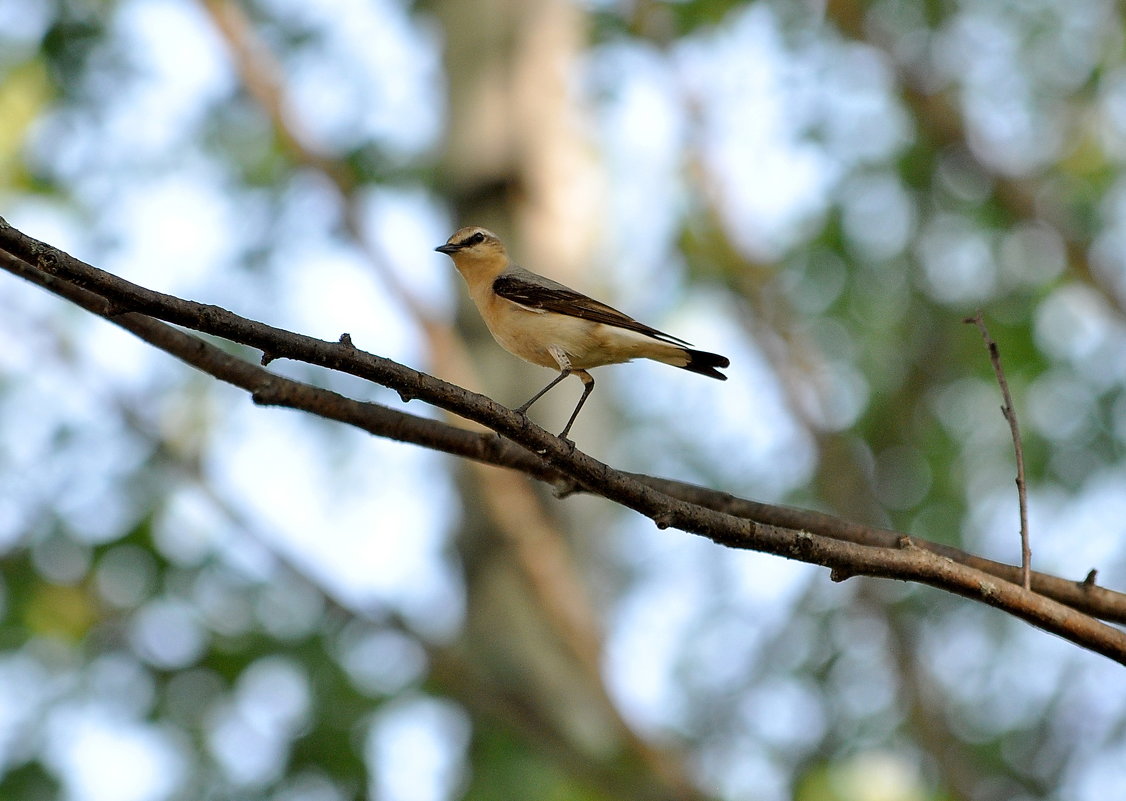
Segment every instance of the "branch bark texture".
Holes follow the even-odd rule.
[[[102,271],[19,231],[0,218],[0,266],[120,326],[208,374],[248,391],[256,403],[299,409],[347,423],[374,434],[521,471],[556,486],[558,493],[581,491],[599,495],[649,517],[660,528],[676,528],[708,538],[723,546],[761,551],[830,568],[835,581],[863,575],[923,583],[990,605],[1126,665],[1126,633],[1096,618],[1126,623],[1126,596],[1094,585],[1033,573],[1031,591],[1019,585],[1020,569],[889,531],[869,528],[815,513],[760,504],[692,485],[618,471],[574,448],[517,413],[485,397],[355,347],[346,335],[338,343],[316,339],[248,319],[221,308],[156,292]],[[289,358],[356,375],[397,391],[404,402],[417,398],[494,430],[505,438],[482,435],[288,379],[227,353],[170,323],[261,350],[264,361]]]

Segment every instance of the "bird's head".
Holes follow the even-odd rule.
[[[450,256],[459,269],[479,265],[497,265],[501,267],[507,264],[507,254],[503,244],[497,235],[486,229],[478,226],[470,226],[459,229],[445,243],[434,249]]]

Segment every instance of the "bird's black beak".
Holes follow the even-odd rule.
[[[436,252],[440,252],[451,255],[463,248],[460,244],[452,243],[448,243],[435,248]]]

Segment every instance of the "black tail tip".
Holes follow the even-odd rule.
[[[721,380],[727,380],[727,376],[719,372],[717,368],[727,368],[730,364],[729,359],[723,355],[708,352],[686,349],[690,361],[682,368],[696,373]]]

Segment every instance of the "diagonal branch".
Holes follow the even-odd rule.
[[[301,410],[354,426],[369,433],[491,465],[509,468],[551,485],[562,495],[586,489],[538,456],[506,439],[474,432],[368,402],[357,401],[334,392],[275,375],[207,343],[141,314],[114,314],[114,308],[101,296],[55,278],[0,250],[0,267],[38,284],[131,331],[139,337],[207,373],[250,392],[259,403]],[[904,537],[902,533],[854,523],[820,512],[762,503],[685,482],[627,472],[630,478],[680,500],[739,518],[877,548],[895,548]],[[1080,612],[1112,622],[1126,623],[1126,596],[1086,581],[1071,581],[1047,574],[1032,572],[1032,589]],[[916,546],[1012,583],[1020,582],[1020,568],[979,557],[950,546],[913,538]]]
[[[256,402],[301,410],[354,426],[372,434],[496,466],[509,468],[554,486],[560,495],[585,489],[539,457],[509,441],[459,428],[371,403],[353,400],[337,393],[272,374],[207,343],[143,315],[127,314],[114,316],[113,309],[104,298],[46,274],[5,253],[0,253],[0,266],[42,286],[131,331],[139,337],[207,373],[250,392]],[[879,548],[895,548],[904,534],[854,523],[819,512],[757,502],[684,482],[629,473],[629,477],[672,497],[719,512],[753,521]],[[1032,572],[1032,590],[1086,614],[1113,622],[1126,623],[1126,596],[1085,581],[1071,581],[1044,573]],[[914,538],[915,544],[940,556],[1014,583],[1020,581],[1020,568],[979,557],[939,543]]]
[[[939,555],[900,534],[893,548],[843,541],[822,534],[756,522],[679,498],[615,469],[577,450],[519,415],[489,399],[343,343],[329,343],[243,318],[219,307],[188,301],[148,290],[93,267],[17,231],[0,218],[0,247],[17,259],[4,259],[0,264],[74,300],[133,332],[158,332],[180,351],[176,355],[200,366],[218,350],[195,337],[145,318],[145,314],[257,348],[275,357],[294,358],[360,376],[398,391],[403,398],[418,398],[485,425],[523,447],[527,457],[536,458],[577,486],[646,515],[661,528],[675,527],[729,547],[756,550],[831,568],[835,581],[859,574],[923,583],[990,605],[1126,665],[1126,633],[1054,600],[1036,594],[1010,582]],[[230,356],[243,366],[228,363],[224,369],[261,402],[298,406],[314,388],[287,380]],[[371,414],[364,430],[376,427],[372,420],[382,418],[402,429],[412,416],[338,396],[341,408]],[[431,421],[431,433],[439,433],[441,424]],[[483,443],[475,449],[484,456],[488,448]],[[496,459],[503,445],[490,453]]]
[[[616,728],[658,775],[670,776],[672,784],[686,788],[688,783],[673,775],[674,760],[657,753],[637,736],[607,692],[603,675],[602,640],[594,608],[560,534],[542,500],[520,476],[490,471],[481,464],[472,464],[472,475],[478,486],[483,509],[514,555],[513,561],[560,641],[575,657]],[[243,8],[229,0],[198,0],[227,46],[241,83],[266,116],[279,141],[295,163],[322,173],[336,192],[341,206],[341,223],[383,283],[392,301],[407,311],[427,340],[430,361],[437,373],[469,389],[479,389],[481,382],[472,367],[468,352],[448,322],[438,318],[402,282],[383,251],[364,233],[359,188],[347,164],[312,147],[294,116],[288,113],[281,65],[254,29]]]

